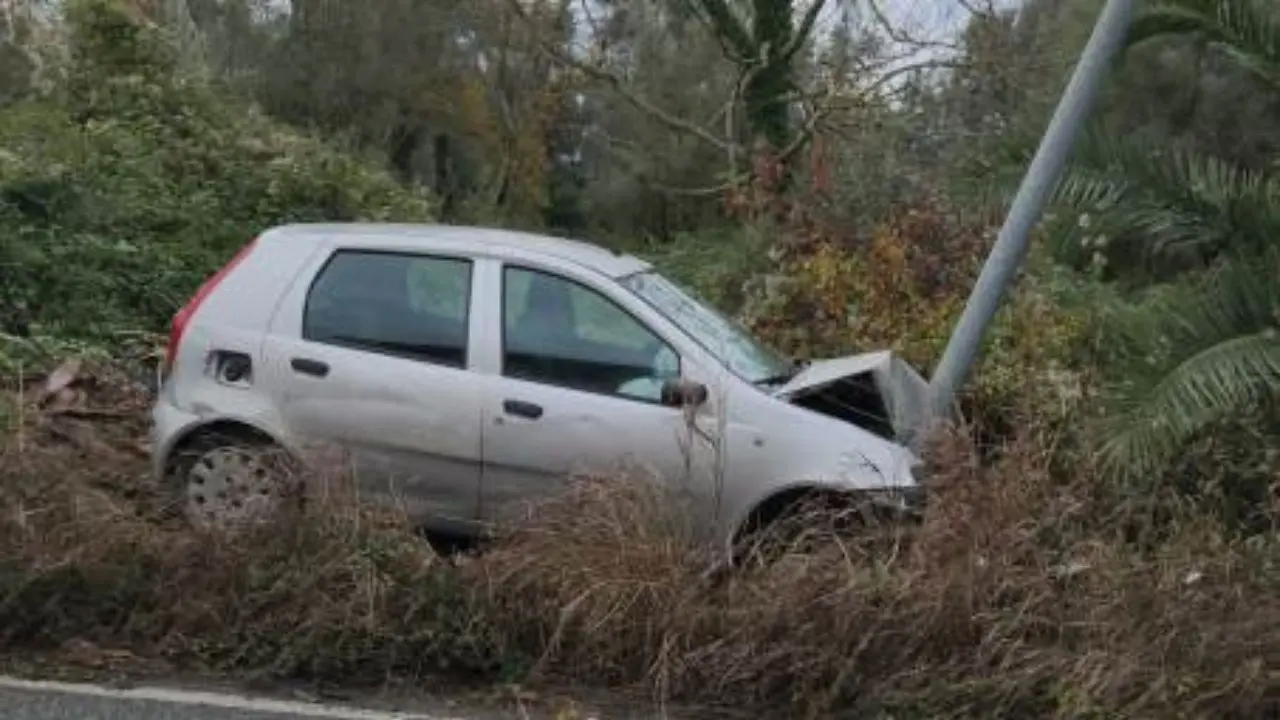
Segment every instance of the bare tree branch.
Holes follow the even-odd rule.
[[[963,63],[957,60],[935,58],[911,63],[903,64],[886,71],[877,77],[875,81],[861,90],[860,95],[865,96],[874,92],[885,85],[902,76],[910,73],[925,70],[962,67]]]
[[[956,43],[937,40],[928,40],[916,37],[895,25],[881,7],[879,0],[865,0],[878,26],[891,41],[917,49],[936,48],[958,51],[959,47]]]
[[[797,95],[792,100],[805,105],[805,120],[789,144],[779,150],[776,160],[785,162],[804,149],[827,120],[840,111],[847,111],[862,103],[885,86],[903,75],[922,70],[958,67],[962,62],[946,59],[931,59],[900,65],[878,75],[874,81],[846,93],[830,81],[820,92]],[[630,171],[660,193],[684,197],[710,197],[721,194],[751,179],[750,171],[737,172],[735,156],[731,151],[730,176],[723,182],[712,186],[696,187],[679,187],[660,181],[649,172],[641,168],[618,147],[609,144],[610,154],[623,162]],[[732,118],[732,108],[726,113]]]
[[[590,27],[590,33],[592,37],[598,37],[603,34],[600,26],[591,8],[591,4],[589,0],[579,0],[582,15],[586,20],[587,25]]]
[[[516,15],[530,25],[539,50],[551,59],[608,85],[622,98],[637,108],[671,128],[694,136],[718,148],[728,151],[738,143],[731,138],[721,138],[702,126],[672,114],[628,87],[624,80],[606,69],[578,59],[546,40],[538,30],[534,21],[518,0],[508,0],[507,4]]]
[[[667,195],[687,197],[708,197],[720,194],[740,184],[747,178],[747,174],[731,172],[729,180],[712,186],[698,187],[684,187],[674,186],[660,180],[636,158],[641,152],[634,152],[626,146],[634,147],[635,143],[613,137],[603,132],[596,132],[602,141],[600,146],[614,159],[622,164],[633,177],[660,193]]]
[[[717,29],[714,21],[708,16],[698,0],[680,0],[681,4],[689,10],[706,29],[715,40],[724,55],[728,60],[736,65],[744,65],[747,59],[735,48],[729,46],[725,38]]]
[[[791,61],[810,37],[817,19],[824,7],[827,0],[814,0],[803,17],[800,25],[791,43],[782,53],[783,61]]]
[[[983,0],[984,8],[978,8],[975,4],[973,0],[955,0],[959,5],[972,15],[977,16],[995,16],[996,10],[994,0]]]
[[[573,52],[547,41],[535,26],[535,20],[519,0],[507,0],[514,14],[533,27],[535,40],[540,52],[553,61],[606,84],[624,100],[671,129],[697,138],[726,153],[729,176],[726,182],[711,187],[695,188],[673,187],[659,181],[618,143],[605,139],[606,150],[636,176],[663,193],[686,196],[705,196],[723,192],[750,178],[750,170],[739,171],[740,158],[746,149],[738,139],[738,107],[749,84],[769,66],[765,57],[751,57],[755,50],[751,38],[724,0],[684,0],[696,11],[699,7],[713,16],[698,15],[718,38],[735,46],[725,51],[743,50],[744,57],[736,59],[740,72],[733,93],[705,124],[699,124],[673,114],[633,90],[622,76],[600,65],[575,57]],[[876,63],[860,63],[859,74],[875,78],[867,83],[855,83],[856,87],[841,87],[835,76],[827,79],[824,87],[813,91],[789,93],[780,100],[789,104],[800,104],[804,109],[804,119],[788,143],[777,151],[776,160],[784,162],[791,159],[807,145],[823,123],[836,112],[860,104],[902,75],[921,70],[956,65],[952,61],[935,59],[907,62],[914,53],[882,59]],[[828,0],[813,0],[802,18],[797,32],[782,53],[783,62],[793,58],[810,38]],[[898,38],[908,37],[894,29],[882,12],[875,8],[882,24]],[[708,127],[722,120],[724,125],[720,136]],[[727,32],[722,32],[720,21],[728,19]]]
[[[730,9],[725,0],[697,0],[697,4],[705,11],[712,25],[712,29],[717,36],[722,36],[730,43],[743,59],[749,58],[755,54],[756,49],[750,35]]]
[[[788,145],[779,150],[774,159],[779,162],[786,162],[808,145],[821,123],[836,107],[835,101],[840,97],[833,84],[829,84],[813,103],[812,107],[806,109],[806,119]],[[725,192],[749,180],[750,172],[737,172],[736,165],[730,164],[730,178],[722,183],[713,186],[698,188],[688,188],[674,187],[656,182],[651,178],[647,178],[656,189],[666,194],[693,197],[711,196]]]

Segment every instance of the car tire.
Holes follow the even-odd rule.
[[[740,569],[769,567],[785,556],[812,553],[839,537],[868,539],[869,534],[879,534],[895,525],[898,519],[889,516],[856,493],[815,491],[793,496],[766,509],[764,514],[755,518],[735,540],[733,548],[734,565]]]
[[[820,532],[807,523],[806,513],[795,511],[785,512],[741,535],[734,544],[734,565],[740,569],[761,568],[773,565],[782,558],[791,554],[802,554],[811,549]]]
[[[287,512],[300,509],[303,499],[297,469],[280,447],[257,439],[208,437],[195,441],[181,451],[181,458],[171,466],[170,481],[175,508],[189,526],[201,531],[236,532],[278,519]]]

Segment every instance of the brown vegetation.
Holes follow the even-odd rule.
[[[358,507],[343,477],[322,475],[308,479],[320,492],[301,518],[236,538],[198,535],[161,518],[160,489],[150,484],[137,445],[143,404],[118,382],[100,382],[93,393],[57,402],[28,391],[19,432],[6,437],[0,467],[0,647],[9,652],[87,642],[196,668],[310,678],[424,678],[444,672],[489,680],[564,681],[645,690],[663,698],[731,705],[800,716],[846,711],[899,717],[1120,716],[1263,717],[1280,710],[1280,588],[1274,532],[1234,541],[1216,519],[1170,501],[1128,502],[1083,469],[1066,478],[1049,471],[1046,439],[1027,431],[1009,443],[994,464],[982,464],[961,432],[936,447],[932,502],[925,518],[890,549],[869,550],[856,538],[829,537],[820,549],[710,585],[704,578],[713,558],[686,541],[678,513],[655,487],[637,478],[587,479],[468,563],[446,564],[398,521]]]
[[[921,524],[853,537],[826,531],[828,516],[805,517],[823,541],[769,566],[710,576],[718,558],[693,544],[671,498],[634,476],[586,479],[467,563],[445,563],[397,517],[358,506],[350,477],[328,466],[304,478],[313,496],[300,515],[236,538],[199,534],[176,523],[146,464],[146,396],[109,368],[25,378],[0,398],[0,656],[99,646],[191,669],[342,680],[448,676],[637,689],[663,699],[732,705],[769,717],[822,714],[906,717],[1263,717],[1280,715],[1280,507],[1273,276],[1228,275],[1218,296],[1201,294],[1215,255],[1229,246],[1273,261],[1275,177],[1258,174],[1280,147],[1274,94],[1187,44],[1131,56],[1098,109],[1103,133],[1083,150],[965,389],[970,427],[932,449],[932,502]],[[220,11],[154,17],[178,42],[169,44],[124,3],[84,0],[47,28],[33,12],[8,18],[22,77],[1,79],[0,152],[0,378],[30,367],[33,355],[121,354],[122,337],[154,332],[227,253],[266,226],[292,220],[439,219],[559,230],[596,240],[658,238],[648,249],[782,351],[806,358],[893,347],[926,372],[952,327],[995,230],[988,210],[1020,174],[1094,17],[1095,0],[1029,0],[1018,18],[978,13],[968,23],[952,78],[919,77],[891,99],[865,93],[882,58],[851,26],[832,33],[829,50],[792,67],[795,85],[859,103],[815,103],[809,166],[795,153],[779,189],[769,155],[757,156],[755,183],[720,185],[747,167],[733,148],[774,124],[749,108],[739,62],[722,51],[733,24],[656,11],[657,3],[612,3],[599,30],[600,65],[562,74],[572,28],[553,21],[538,38],[495,2],[382,3],[380,11],[314,2],[287,19],[254,20],[247,2],[189,3]],[[1175,392],[1150,407],[1173,409],[1175,465],[1123,480],[1097,471],[1088,435],[1103,434],[1136,387],[1172,376]],[[1265,66],[1264,32],[1230,32],[1247,70]],[[1215,346],[1235,350],[1179,376],[1179,363]],[[337,143],[380,156],[406,186]],[[1200,409],[1231,409],[1204,433]],[[197,80],[201,45],[215,84]],[[747,44],[786,30],[782,17]],[[322,132],[303,137],[282,122]]]

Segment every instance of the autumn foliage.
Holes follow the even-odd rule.
[[[866,227],[852,225],[827,207],[820,197],[772,192],[769,184],[758,179],[730,194],[727,209],[769,240],[769,269],[744,281],[747,289],[740,316],[751,330],[786,353],[799,358],[818,358],[892,348],[926,375],[938,359],[962,311],[998,229],[996,216],[960,212],[937,194],[924,194]],[[1089,354],[1098,329],[1087,307],[1065,303],[1049,281],[1052,270],[1033,256],[1031,269],[1022,273],[988,335],[984,353],[967,389],[966,404],[980,424],[997,422],[1017,405],[1020,411],[1048,411],[1051,417],[1062,417],[1079,404],[1092,378]]]

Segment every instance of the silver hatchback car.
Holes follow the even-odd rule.
[[[525,504],[555,494],[577,472],[611,472],[628,459],[687,491],[708,540],[727,542],[765,524],[811,493],[901,501],[916,495],[919,460],[908,439],[925,405],[926,382],[889,351],[797,364],[773,354],[733,322],[638,258],[571,240],[492,229],[396,224],[305,224],[270,228],[203,284],[173,320],[152,427],[154,471],[173,486],[193,522],[215,521],[261,510],[275,494],[255,452],[269,447],[299,458],[338,447],[367,497],[392,499],[428,531],[477,536]]]

